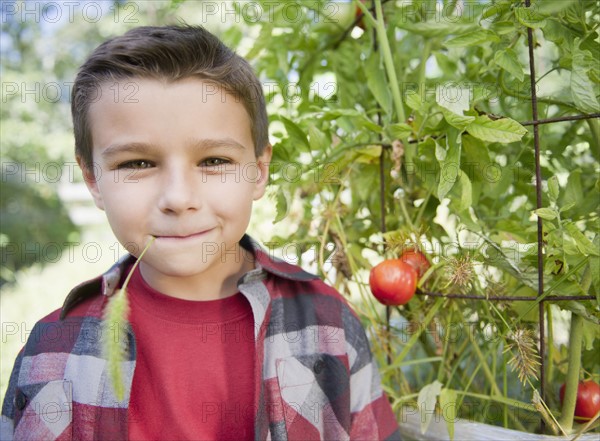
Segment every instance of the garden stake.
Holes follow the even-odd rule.
[[[539,336],[539,352],[541,365],[540,372],[540,392],[541,400],[545,402],[546,398],[545,391],[545,336],[544,331],[545,313],[543,301],[538,304]],[[536,86],[536,78],[534,58],[534,53],[533,32],[532,28],[527,27],[528,44],[530,75],[532,114],[533,121],[538,121],[538,116]],[[538,209],[542,207],[542,181],[540,159],[539,127],[536,123],[533,127],[535,158],[536,196],[536,206]],[[542,219],[539,215],[537,218],[537,241],[538,247],[537,251],[538,277],[538,296],[542,296],[544,292],[543,265],[543,228]],[[526,7],[530,7],[530,0],[525,0]],[[544,422],[542,418],[541,424],[542,432],[544,431]]]

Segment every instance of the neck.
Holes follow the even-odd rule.
[[[235,256],[229,255],[223,260],[201,272],[191,275],[166,274],[160,273],[150,267],[144,262],[140,262],[140,272],[146,283],[159,292],[172,297],[186,300],[203,301],[222,299],[238,293],[237,284],[238,280],[246,273],[254,268],[254,258],[252,254],[239,246],[239,255]]]

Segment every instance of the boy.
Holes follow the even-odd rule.
[[[360,322],[335,290],[301,269],[268,256],[246,233],[253,201],[264,195],[271,153],[265,104],[260,83],[247,63],[201,27],[141,27],[101,44],[79,70],[73,90],[72,105],[77,159],[96,205],[105,212],[115,236],[130,252],[102,276],[73,288],[61,309],[40,320],[17,358],[2,411],[2,439],[104,439],[109,440],[302,439],[399,439],[398,427],[385,395]],[[100,332],[106,303],[123,283],[139,253],[149,241],[154,240],[132,275],[127,291],[130,307],[126,331],[110,337],[127,343],[126,359],[122,364],[124,395],[120,400],[109,375]]]

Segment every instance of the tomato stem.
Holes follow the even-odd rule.
[[[403,104],[402,98],[399,87],[399,83],[396,72],[393,58],[389,42],[386,31],[381,0],[375,0],[376,12],[376,26],[377,36],[382,52],[383,58],[387,73],[390,89],[391,87],[392,97],[399,122],[403,123],[406,119]]]
[[[572,429],[578,389],[579,379],[579,373],[581,365],[581,358],[583,334],[583,317],[576,314],[572,314],[568,354],[568,369],[566,379],[562,410],[559,422],[560,425],[565,432],[569,433]]]

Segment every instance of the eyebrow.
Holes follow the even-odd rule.
[[[103,158],[108,159],[118,154],[125,153],[134,153],[147,154],[159,148],[155,145],[141,142],[129,142],[131,143],[117,144],[113,144],[106,148],[101,154]],[[221,138],[219,139],[206,139],[194,140],[189,144],[191,148],[208,151],[223,148],[235,150],[246,150],[246,147],[232,138]]]

